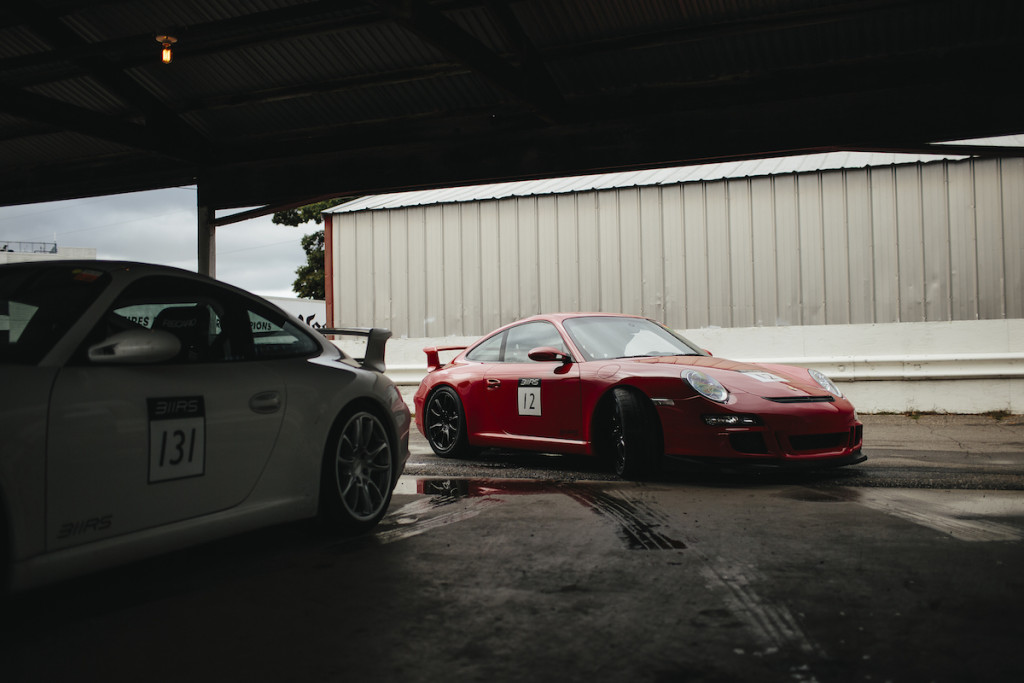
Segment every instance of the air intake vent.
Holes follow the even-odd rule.
[[[835,398],[831,395],[827,395],[825,396],[813,396],[791,397],[762,397],[768,400],[779,403],[789,404],[802,403],[834,402]]]
[[[821,450],[832,450],[845,447],[849,440],[849,432],[841,433],[802,435],[790,435],[789,440],[793,450],[799,452]]]

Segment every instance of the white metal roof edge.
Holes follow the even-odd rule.
[[[959,155],[855,152],[829,152],[817,154],[715,163],[680,167],[618,172],[560,178],[520,181],[393,193],[362,197],[329,209],[326,213],[342,213],[500,199],[517,196],[533,196],[660,185],[829,170],[850,169],[945,160],[960,160],[968,157]]]

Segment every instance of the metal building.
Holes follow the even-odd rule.
[[[370,197],[337,207],[325,216],[329,269],[328,314],[336,324],[389,327],[397,337],[426,338],[480,334],[526,315],[560,310],[640,313],[679,329],[1008,319],[1024,317],[1024,159],[947,159],[863,166],[851,155],[820,155],[797,161],[784,159],[434,191]]]

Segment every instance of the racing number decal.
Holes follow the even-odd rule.
[[[200,476],[205,473],[205,410],[203,396],[147,399],[149,422],[149,483]]]
[[[518,385],[518,415],[524,415],[541,416],[541,380],[538,378],[520,378]]]

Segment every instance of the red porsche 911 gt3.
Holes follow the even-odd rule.
[[[664,460],[699,460],[733,464],[837,466],[862,462],[862,426],[852,405],[822,372],[793,366],[744,363],[715,358],[657,322],[638,316],[572,313],[534,316],[500,328],[468,347],[427,347],[428,373],[415,394],[416,424],[438,456],[463,457],[489,447],[599,456],[608,459],[617,475],[638,479],[658,469]],[[444,365],[438,355],[444,351],[462,351]]]

